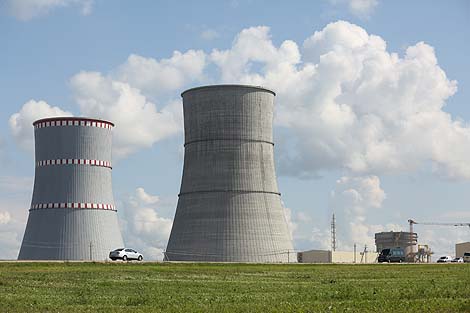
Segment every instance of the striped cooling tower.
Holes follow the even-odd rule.
[[[84,118],[49,118],[34,122],[35,140],[35,152],[36,162],[34,188],[28,221],[18,259],[24,260],[106,260],[110,250],[123,246],[112,190],[112,173],[111,160],[112,132],[113,124],[106,121]]]
[[[165,255],[166,260],[233,262],[283,262],[294,261],[293,248],[277,184],[274,165],[272,129],[274,92],[260,87],[233,85],[217,85],[191,89],[182,93],[183,98],[185,133],[185,152],[182,182],[174,222]]]

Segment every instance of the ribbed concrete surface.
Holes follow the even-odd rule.
[[[97,209],[63,208],[31,209],[18,259],[47,260],[106,260],[110,250],[124,246],[118,223],[116,211]],[[33,196],[31,205],[53,203],[96,203],[114,205],[112,189],[112,169],[108,167],[85,164],[56,164],[54,165],[36,166]],[[111,129],[76,125],[66,125],[40,128],[35,128],[36,161],[62,159],[90,159],[111,162],[111,152],[112,134]]]
[[[83,209],[47,209],[30,211],[26,230],[18,259],[23,260],[29,259],[34,260],[97,260],[101,261],[107,259],[110,251],[118,247],[123,247],[122,239],[115,211]]]
[[[57,165],[53,166],[36,167],[35,182],[33,194],[33,203],[68,202],[103,203],[114,204],[111,183],[111,169],[103,167],[84,165]]]
[[[185,153],[183,174],[180,194],[173,226],[166,252],[166,260],[250,262],[282,262],[293,261],[293,248],[279,194],[275,172],[273,154],[272,129],[274,92],[253,86],[222,85],[191,89],[183,93],[185,132]]]

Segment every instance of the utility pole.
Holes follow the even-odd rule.
[[[89,249],[90,257],[90,261],[94,260],[92,258],[92,243],[90,240]]]
[[[368,253],[367,249],[367,245],[365,245],[364,250],[365,260],[366,265],[367,263],[367,253]]]
[[[361,254],[361,262],[362,264],[364,260],[364,263],[367,263],[367,245],[364,245],[364,250]]]
[[[336,237],[336,221],[334,212],[332,216],[331,227],[331,249],[332,251],[336,251],[337,246]]]
[[[354,263],[356,263],[356,243],[354,243]]]

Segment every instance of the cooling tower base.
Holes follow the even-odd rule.
[[[116,248],[123,247],[123,244],[118,224],[116,212],[103,210],[63,209],[47,209],[43,210],[31,210],[18,260],[87,260],[102,261],[108,259],[108,255],[110,251]]]
[[[280,196],[276,194],[244,192],[204,192],[180,196],[173,231],[172,240],[166,251],[166,261],[199,261],[222,262],[287,262],[295,259],[289,237],[285,236],[287,229],[283,210],[280,204]]]

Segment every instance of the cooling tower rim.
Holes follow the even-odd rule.
[[[217,84],[215,85],[209,85],[194,87],[186,90],[181,93],[181,98],[185,94],[189,92],[194,92],[192,91],[203,89],[218,88],[222,87],[237,88],[248,88],[265,91],[271,93],[276,97],[276,93],[272,90],[261,86],[250,85],[240,84]]]
[[[109,125],[113,127],[115,126],[115,124],[109,121],[101,119],[90,118],[84,117],[53,117],[49,118],[45,118],[37,120],[33,122],[33,126],[35,126],[39,124],[39,123],[55,121],[84,121],[95,122],[104,123]]]

